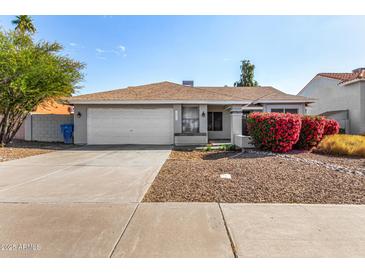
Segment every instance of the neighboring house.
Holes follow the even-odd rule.
[[[361,134],[365,132],[365,68],[354,69],[351,73],[319,73],[297,94],[303,96],[308,96],[317,100],[307,109],[307,114],[323,115],[337,120],[346,132],[354,134]]]
[[[235,136],[242,136],[242,120],[243,114],[252,111],[273,111],[299,113],[305,113],[305,106],[313,101],[305,97],[286,94],[272,87],[194,87],[192,81],[187,81],[187,86],[169,82],[164,82],[132,87],[104,92],[82,95],[70,98],[68,102],[74,106],[74,143],[79,144],[171,144],[177,145],[206,144],[209,140],[224,139],[235,143]]]
[[[73,107],[67,104],[60,102],[52,100],[44,103],[38,106],[37,109],[29,114],[24,122],[17,132],[14,138],[19,140],[36,141],[63,141],[62,135],[60,132],[59,125],[62,123],[70,122],[73,112]]]
[[[64,115],[69,114],[73,114],[73,107],[67,104],[66,104],[52,100],[53,101],[49,101],[38,106],[36,110],[31,113],[34,114],[62,114]]]

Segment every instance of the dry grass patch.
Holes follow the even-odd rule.
[[[320,143],[317,149],[319,152],[328,154],[341,155],[356,156],[365,157],[365,136],[357,135],[338,134],[334,135],[325,136],[324,138]]]

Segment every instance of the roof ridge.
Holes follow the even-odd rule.
[[[127,100],[148,100],[152,102],[156,100],[211,100],[229,101],[246,102],[256,101],[259,99],[279,101],[282,100],[303,100],[305,97],[285,93],[271,86],[243,87],[230,88],[220,87],[204,87],[194,86],[196,87],[187,86],[167,81],[166,81],[137,86],[132,86],[120,89],[89,94],[85,94],[73,97],[71,100],[81,100]]]
[[[204,88],[196,87],[193,88],[203,90],[210,93],[211,92],[213,93],[222,95],[228,98],[229,100],[230,98],[231,97],[232,99],[232,96],[228,96],[230,95],[220,93],[210,91]]]

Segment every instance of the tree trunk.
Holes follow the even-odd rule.
[[[15,135],[26,118],[26,117],[28,113],[16,112],[16,111],[12,113],[6,112],[5,111],[3,118],[0,123],[0,143],[2,147],[3,147],[12,141]]]
[[[2,147],[4,147],[6,143],[5,140],[5,135],[8,127],[9,113],[7,110],[5,110],[3,116],[2,120],[0,124],[0,142]]]

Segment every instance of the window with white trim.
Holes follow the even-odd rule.
[[[199,107],[191,106],[183,106],[182,109],[182,132],[185,133],[198,133],[199,131]]]
[[[271,112],[283,113],[287,113],[298,114],[298,109],[296,108],[271,108]]]

